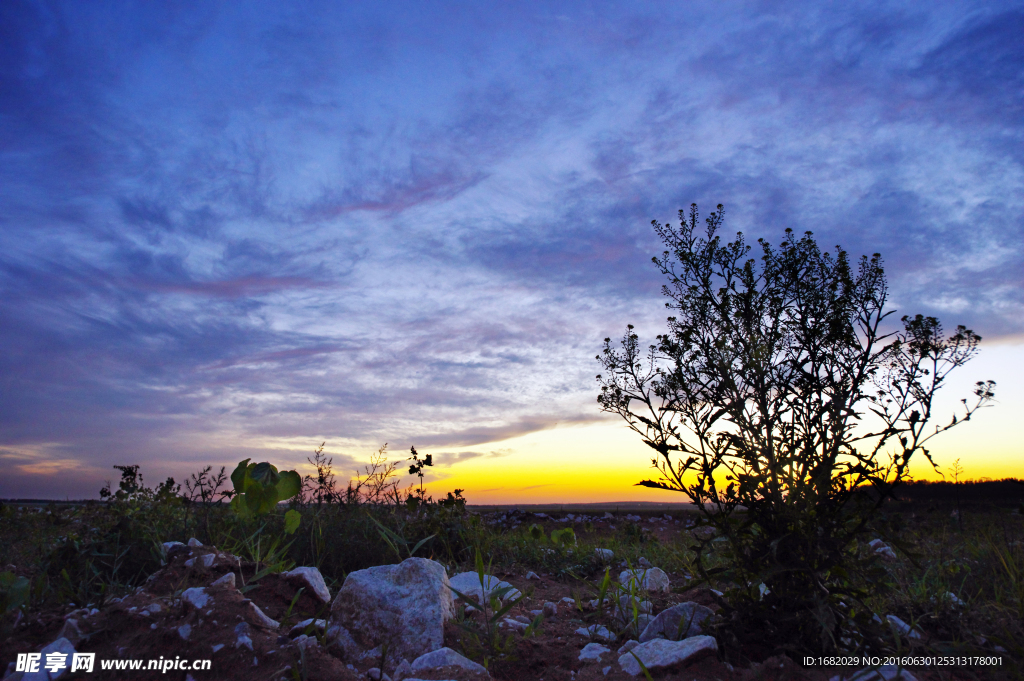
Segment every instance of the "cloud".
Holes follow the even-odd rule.
[[[563,425],[604,419],[594,403],[599,342],[632,322],[647,333],[664,325],[661,276],[649,261],[662,247],[649,225],[697,201],[705,214],[718,202],[726,204],[726,231],[778,241],[786,227],[813,230],[821,243],[885,256],[893,305],[966,325],[995,342],[1024,334],[1024,219],[1020,7],[1000,2],[970,11],[953,7],[710,4],[540,9],[406,5],[397,10],[325,3],[302,12],[280,4],[146,7],[130,12],[84,4],[53,6],[5,3],[0,15],[0,448],[35,452],[0,494],[66,466],[78,472],[60,489],[90,496],[113,465],[137,460],[179,476],[206,458],[225,466],[247,456],[304,462],[303,450],[327,439],[350,470],[379,444],[437,448],[441,468],[497,454],[480,446]]]

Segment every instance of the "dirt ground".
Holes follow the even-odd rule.
[[[95,671],[66,674],[61,678],[104,679],[220,679],[342,681],[365,679],[374,661],[348,665],[327,652],[316,640],[289,630],[301,620],[328,618],[329,606],[314,596],[308,588],[295,597],[301,584],[270,574],[252,583],[255,567],[213,547],[174,546],[168,553],[168,564],[132,594],[93,611],[71,607],[34,616],[1,645],[3,665],[13,661],[18,653],[35,652],[64,633],[79,631],[76,650],[96,653]],[[545,574],[529,580],[522,574],[496,574],[529,596],[506,615],[530,620],[546,601],[558,604],[558,614],[545,620],[533,636],[526,638],[515,631],[512,651],[490,662],[490,676],[501,681],[620,681],[636,679],[620,669],[617,651],[623,642],[604,644],[612,650],[596,662],[580,662],[579,653],[591,639],[575,632],[590,623],[583,616],[592,611],[588,602],[581,610],[561,600],[581,595],[570,585]],[[712,655],[680,668],[657,672],[654,678],[687,681],[739,681],[797,679],[824,681],[836,674],[851,674],[856,668],[806,668],[786,657],[775,657],[739,670]],[[677,603],[693,601],[716,610],[716,600],[708,589],[687,589],[686,575],[669,574],[673,592],[652,594],[654,614]],[[211,660],[209,671],[102,670],[100,660],[145,660]],[[665,543],[676,540],[687,524],[664,519],[644,522],[643,526]],[[948,670],[911,668],[919,681],[972,677]],[[446,624],[445,645],[463,651],[468,635],[454,622]],[[454,668],[416,674],[423,679],[479,679],[474,675]],[[181,596],[189,587],[206,587],[213,603],[198,608]],[[545,517],[506,518],[503,522],[539,522],[549,530],[567,526]],[[210,587],[213,580],[233,573],[236,587],[249,587],[243,593],[236,588]],[[280,624],[278,629],[263,627],[252,606]],[[610,531],[610,520],[589,519],[596,532]],[[249,637],[251,645],[236,646],[240,629]]]

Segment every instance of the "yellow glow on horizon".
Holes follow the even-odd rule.
[[[496,442],[457,449],[461,452],[479,452],[485,455],[449,466],[429,469],[431,480],[424,486],[436,499],[459,487],[471,504],[643,501],[688,503],[685,494],[633,486],[642,479],[657,479],[660,474],[649,466],[654,453],[619,419],[588,424],[554,428]],[[950,382],[937,396],[932,424],[946,423],[952,413],[963,414],[959,399],[970,396],[975,380],[997,379],[997,404],[978,412],[970,421],[936,437],[927,447],[948,480],[951,466],[958,457],[967,479],[1016,477],[1024,479],[1024,430],[1020,418],[1024,411],[1024,345],[1004,344],[984,347],[979,357],[950,375]],[[942,479],[923,456],[917,455],[910,470],[914,478],[921,480]],[[423,448],[420,453],[452,452],[452,448]]]

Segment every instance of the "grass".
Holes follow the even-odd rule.
[[[557,524],[516,512],[483,516],[468,512],[459,493],[436,502],[426,496],[413,503],[399,497],[387,503],[349,496],[346,501],[314,501],[311,494],[291,505],[303,515],[299,532],[282,541],[283,510],[255,522],[236,518],[224,504],[207,501],[200,506],[180,495],[142,489],[124,498],[78,505],[56,504],[38,508],[8,504],[0,507],[0,567],[30,580],[29,597],[23,608],[27,619],[40,612],[101,605],[107,599],[127,593],[161,566],[160,542],[197,537],[200,541],[249,554],[280,568],[292,565],[316,565],[334,590],[352,570],[394,562],[408,554],[432,558],[444,564],[451,573],[480,569],[477,555],[487,555],[496,574],[524,575],[528,570],[546,573],[561,581],[579,602],[618,593],[605,578],[607,567],[595,555],[595,548],[611,549],[615,555],[611,575],[615,577],[623,561],[635,567],[643,557],[679,580],[689,574],[696,585],[694,541],[661,542],[642,524],[616,519],[616,530],[585,524]],[[894,639],[892,648],[921,654],[991,654],[996,645],[1012,660],[1024,660],[1024,519],[1016,508],[960,501],[961,512],[953,517],[955,506],[947,501],[932,503],[920,500],[891,504],[887,512],[898,522],[889,543],[898,548],[896,559],[885,564],[886,579],[867,605],[883,618],[892,614],[926,633],[921,641]],[[618,631],[629,628],[630,621],[616,623],[610,607],[592,619]],[[17,607],[2,615],[6,626],[12,624]],[[705,585],[724,591],[735,585],[711,583]],[[551,530],[571,527],[575,532],[550,535]],[[638,611],[632,608],[626,620],[635,620]],[[696,518],[676,513],[684,523]]]

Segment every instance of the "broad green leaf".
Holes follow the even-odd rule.
[[[298,494],[301,489],[301,478],[296,471],[284,471],[279,474],[279,479],[276,485],[277,501],[284,501],[293,497]]]
[[[255,466],[250,475],[252,479],[260,483],[265,487],[272,487],[277,484],[279,477],[277,468],[268,462],[261,462]]]
[[[238,493],[244,493],[245,489],[249,459],[245,459],[239,463],[231,475],[231,480],[235,490]]]
[[[301,520],[301,515],[298,511],[291,509],[285,513],[285,526],[284,531],[288,534],[292,534],[298,530]]]

